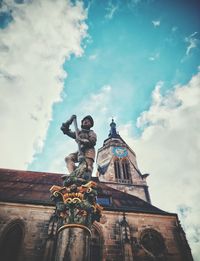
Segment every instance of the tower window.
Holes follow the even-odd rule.
[[[117,179],[121,179],[122,178],[121,175],[120,163],[118,159],[114,161],[115,178]]]
[[[129,162],[127,160],[123,160],[122,163],[123,176],[125,180],[130,180],[131,179],[130,175]]]
[[[114,165],[115,179],[117,182],[122,183],[128,184],[132,183],[132,181],[131,177],[129,161],[125,158],[121,159],[116,158],[114,161]]]

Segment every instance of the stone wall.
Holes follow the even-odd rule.
[[[100,236],[98,241],[96,234],[95,237],[96,243],[95,248],[101,258],[95,260],[109,261],[150,260],[155,260],[152,255],[141,243],[141,237],[146,229],[153,230],[159,233],[164,240],[165,249],[157,260],[171,260],[169,261],[193,260],[184,256],[184,253],[181,254],[182,247],[186,246],[188,242],[183,242],[184,238],[180,241],[181,236],[177,234],[177,229],[178,223],[176,215],[165,215],[138,213],[125,213],[125,217],[122,212],[104,211],[100,223],[95,222],[92,230]],[[11,223],[20,220],[24,228],[24,237],[19,261],[42,261],[44,254],[47,239],[47,235],[49,220],[54,210],[54,207],[32,205],[28,204],[0,203],[0,241],[4,233]],[[123,239],[123,227],[122,223],[123,219],[127,225],[128,223],[127,241]]]
[[[5,231],[9,228],[10,224],[20,221],[23,227],[24,236],[23,241],[22,248],[20,256],[20,261],[38,261],[42,260],[44,252],[45,245],[47,237],[48,225],[50,217],[54,211],[54,207],[32,205],[28,204],[3,203],[2,203],[0,203],[0,238],[2,238]]]
[[[125,218],[129,226],[130,230],[130,239],[129,243],[131,247],[133,258],[129,260],[155,260],[150,252],[143,247],[140,243],[140,239],[142,234],[144,230],[151,229],[156,231],[163,237],[165,246],[165,250],[163,255],[160,255],[158,260],[168,260],[173,261],[192,260],[186,258],[181,255],[180,243],[184,242],[177,242],[176,228],[177,226],[177,216],[167,216],[150,214],[136,213],[126,213]],[[120,223],[123,219],[123,213],[117,212],[106,211],[102,219],[104,224],[97,224],[103,236],[103,240],[104,244],[102,247],[103,257],[103,261],[118,261],[124,260],[124,245],[122,238],[122,231],[120,227]]]

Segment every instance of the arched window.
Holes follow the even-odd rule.
[[[115,177],[117,179],[121,179],[121,175],[120,162],[117,158],[114,162]]]
[[[130,169],[129,163],[126,159],[122,161],[122,164],[123,176],[125,180],[131,180]]]
[[[91,240],[91,256],[90,260],[93,261],[93,260],[97,261],[101,261],[102,259],[102,246],[101,237],[99,232],[94,225],[93,225],[91,229],[91,235],[92,233]]]
[[[21,248],[24,234],[23,227],[23,223],[19,221],[20,222],[16,221],[8,225],[4,232],[3,231],[2,237],[0,243],[0,256],[2,261],[18,260],[19,258]]]
[[[165,250],[165,247],[164,240],[161,234],[155,230],[153,229],[145,229],[142,233],[140,239],[140,243],[144,249],[145,249],[156,257],[160,257],[164,254]]]

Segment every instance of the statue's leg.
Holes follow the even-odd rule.
[[[87,170],[89,177],[90,180],[92,173],[93,169],[93,165],[94,161],[93,159],[89,158],[86,157],[87,166]]]
[[[79,162],[78,161],[78,153],[76,152],[77,153],[72,153],[68,155],[65,159],[65,160],[67,166],[67,168],[70,174],[71,173],[76,169],[76,167],[75,163]]]

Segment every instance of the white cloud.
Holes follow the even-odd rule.
[[[143,0],[131,0],[129,1],[133,4],[137,4],[141,2]]]
[[[92,61],[97,59],[98,55],[96,54],[91,55],[89,56],[89,60],[91,60]]]
[[[187,238],[192,249],[195,260],[198,260],[200,253],[200,240],[199,238],[200,224],[199,218],[200,214],[200,204],[199,206],[200,191],[199,187],[200,181],[200,177],[199,173],[200,165],[199,157],[200,153],[200,112],[200,72],[193,77],[189,83],[184,86],[175,86],[174,90],[162,97],[160,90],[162,83],[158,83],[153,93],[152,104],[148,111],[143,112],[138,119],[138,126],[144,129],[140,138],[136,140],[132,136],[132,125],[129,123],[121,129],[120,134],[132,147],[136,153],[140,168],[142,172],[151,174],[148,181],[153,204],[167,211],[178,212],[181,222],[185,229]]]
[[[160,25],[160,21],[158,20],[153,20],[152,22],[154,26],[155,27],[159,27]]]
[[[87,113],[96,113],[103,112],[103,113],[107,111],[110,98],[110,94],[111,90],[112,89],[110,85],[104,85],[100,90],[98,93],[91,93],[89,99],[84,100],[81,105],[82,111],[82,112]]]
[[[178,27],[177,26],[173,26],[172,28],[172,32],[176,32],[178,29]]]
[[[199,32],[195,32],[193,33],[189,36],[185,38],[185,42],[188,44],[186,52],[187,57],[191,52],[191,50],[197,47],[199,41],[195,37],[198,33]]]
[[[159,51],[158,53],[157,51],[156,53],[152,55],[148,58],[150,61],[154,61],[159,59],[160,55]]]
[[[70,1],[58,0],[53,1],[43,0],[36,1],[27,1],[22,4],[17,4],[13,1],[7,1],[7,6],[12,12],[13,20],[5,29],[0,31],[0,53],[1,57],[0,72],[0,84],[1,88],[0,105],[1,135],[0,134],[1,152],[0,167],[25,169],[28,163],[32,160],[33,154],[42,148],[48,127],[52,114],[52,107],[54,103],[60,101],[60,97],[63,86],[63,81],[66,76],[63,66],[64,61],[72,55],[81,56],[83,52],[81,45],[82,39],[86,36],[87,26],[84,21],[86,18],[86,13],[82,5],[79,1],[74,6]]]
[[[142,3],[146,3],[145,2],[147,3],[155,0],[147,0],[149,1],[143,0],[131,0],[127,1],[127,3],[128,7],[132,9],[133,8],[134,8],[138,5]]]
[[[107,9],[106,7],[106,12],[107,12],[105,16],[106,19],[111,20],[113,18],[119,7],[119,4],[116,5],[111,2],[113,1],[109,1],[108,4]]]

